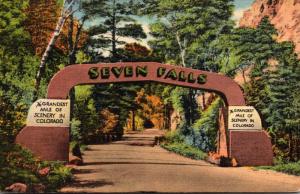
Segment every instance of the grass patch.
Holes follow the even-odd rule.
[[[172,144],[161,144],[162,147],[168,150],[178,154],[192,159],[201,160],[205,160],[207,158],[207,154],[198,149],[186,144],[180,143],[174,143]]]
[[[202,151],[199,149],[185,143],[183,137],[177,132],[170,132],[166,134],[162,141],[161,146],[162,147],[165,149],[183,156],[193,159],[200,160],[204,160],[207,158],[207,154]]]
[[[282,164],[280,164],[273,166],[262,166],[256,168],[258,169],[272,170],[285,173],[293,175],[300,176],[300,161],[298,161],[298,162]]]

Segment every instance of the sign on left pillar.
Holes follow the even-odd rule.
[[[39,99],[32,104],[29,110],[26,125],[29,126],[52,127],[69,127],[70,123],[70,100],[52,99]]]

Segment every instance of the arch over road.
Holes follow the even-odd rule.
[[[151,62],[124,62],[119,63],[89,64],[70,65],[58,72],[51,80],[48,86],[47,99],[54,100],[62,100],[67,99],[70,89],[77,85],[92,84],[101,84],[130,82],[155,82],[210,91],[217,93],[222,96],[228,107],[245,107],[245,102],[242,90],[238,84],[226,76],[214,73],[182,67]],[[226,111],[220,109],[219,128],[219,139],[218,152],[222,155],[236,158],[241,165],[268,165],[272,164],[272,151],[270,139],[266,133],[262,130],[228,130],[227,115]],[[30,125],[33,118],[29,110],[27,125],[17,136],[16,142],[30,149],[38,156],[45,160],[59,160],[68,161],[69,137],[69,125],[51,125],[45,124],[41,125],[37,123]],[[34,103],[32,106],[38,107]]]
[[[48,99],[66,99],[71,88],[77,85],[86,84],[113,83],[128,82],[134,82],[149,81],[175,85],[197,89],[202,89],[215,92],[225,97],[225,100],[228,105],[238,105],[242,106],[245,105],[243,94],[238,84],[231,79],[223,75],[194,69],[171,65],[164,65],[159,63],[147,62],[142,62],[138,63],[123,63],[91,64],[71,65],[58,72],[52,79],[48,87]],[[95,74],[89,76],[89,72]],[[91,76],[96,76],[91,78]]]

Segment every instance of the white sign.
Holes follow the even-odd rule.
[[[26,121],[27,126],[31,126],[52,127],[69,127],[70,121],[70,100],[47,99],[39,99],[32,104],[29,110],[29,112],[27,118],[27,123]]]
[[[241,130],[262,130],[262,126],[260,117],[258,113],[254,107],[250,106],[229,106],[228,109],[228,129]]]

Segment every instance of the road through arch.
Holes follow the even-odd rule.
[[[272,164],[272,149],[270,139],[265,131],[262,130],[260,118],[255,109],[251,107],[246,106],[242,90],[238,84],[228,77],[215,73],[176,66],[150,62],[124,62],[119,63],[87,64],[71,65],[56,73],[48,85],[47,99],[41,99],[36,101],[31,107],[28,114],[27,125],[21,131],[16,138],[16,142],[33,151],[33,153],[45,160],[55,160],[68,161],[69,137],[69,101],[67,100],[69,92],[74,86],[88,84],[101,84],[131,82],[155,82],[215,92],[223,98],[227,106],[226,110],[221,110],[219,141],[219,146],[218,153],[227,157],[232,157],[236,158],[240,165],[268,165]],[[241,116],[246,117],[247,114],[250,119],[244,118],[235,118]]]

